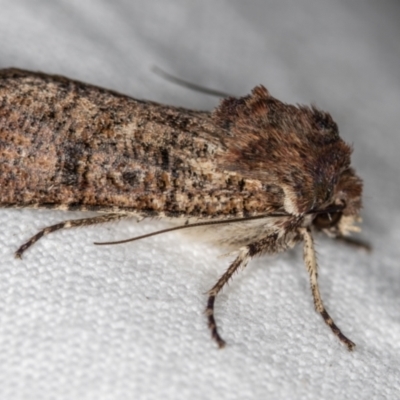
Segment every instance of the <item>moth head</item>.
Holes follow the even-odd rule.
[[[282,204],[285,212],[296,216],[314,214],[313,225],[331,235],[344,235],[354,229],[354,224],[358,219],[361,203],[362,183],[351,167],[351,147],[341,139],[337,126],[330,114],[312,106],[292,105],[281,102],[275,98],[262,86],[257,86],[249,96],[238,98],[225,98],[212,114],[213,121],[221,130],[221,141],[226,149],[218,160],[218,167],[226,171],[233,171],[244,178],[279,187],[282,192]]]
[[[345,236],[352,232],[356,232],[360,230],[355,224],[361,220],[359,216],[360,210],[362,205],[361,201],[362,191],[362,180],[357,176],[352,168],[348,168],[340,174],[338,181],[334,188],[334,192],[329,203],[322,210],[318,210],[313,220],[313,225],[316,229],[321,230],[331,236]]]

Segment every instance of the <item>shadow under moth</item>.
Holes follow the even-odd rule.
[[[249,95],[240,98],[226,97],[213,112],[197,111],[139,100],[108,90],[62,77],[14,69],[0,70],[0,207],[96,211],[98,216],[76,220],[65,221],[41,230],[16,251],[17,258],[43,236],[60,229],[92,225],[132,217],[141,218],[153,217],[169,220],[174,227],[154,234],[177,229],[189,228],[209,231],[216,244],[237,252],[237,257],[209,292],[206,313],[212,337],[221,348],[225,343],[219,334],[214,316],[214,299],[234,273],[244,268],[254,256],[283,252],[299,243],[303,243],[305,265],[308,272],[316,310],[340,341],[351,350],[355,345],[339,329],[324,307],[317,282],[317,264],[313,240],[313,231],[323,231],[329,236],[356,244],[362,244],[346,236],[355,230],[361,206],[362,182],[350,165],[351,148],[340,138],[337,126],[329,114],[314,107],[285,104],[275,98],[262,86],[255,87]]]

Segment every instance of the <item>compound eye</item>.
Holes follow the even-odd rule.
[[[341,218],[342,214],[342,212],[333,212],[335,213],[331,213],[319,214],[314,218],[313,223],[317,229],[325,229],[330,228],[336,225],[337,225]]]

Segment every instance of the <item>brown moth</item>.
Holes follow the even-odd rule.
[[[139,100],[111,91],[61,77],[13,69],[0,70],[0,206],[92,211],[102,213],[95,217],[67,221],[42,229],[15,252],[18,258],[42,236],[60,229],[91,225],[131,217],[163,217],[176,225],[175,229],[186,227],[211,231],[217,244],[238,252],[237,257],[209,292],[206,313],[212,336],[221,348],[225,343],[218,332],[214,316],[215,297],[235,272],[244,267],[256,255],[282,252],[303,241],[305,264],[309,275],[315,307],[336,336],[351,350],[355,344],[343,335],[323,306],[317,282],[317,264],[313,241],[313,231],[322,231],[332,237],[345,240],[349,232],[359,230],[353,224],[358,221],[361,204],[362,182],[350,165],[351,148],[340,138],[337,126],[329,114],[314,107],[289,105],[276,99],[262,86],[255,87],[250,95],[240,98],[228,97],[212,112],[196,111]]]

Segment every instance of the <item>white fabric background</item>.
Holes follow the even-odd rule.
[[[182,234],[170,234],[127,245],[97,248],[92,241],[124,238],[166,226],[159,222],[125,222],[58,233],[43,239],[27,253],[22,261],[13,259],[13,251],[40,228],[65,219],[82,217],[82,213],[27,210],[0,210],[0,399],[345,399],[399,399],[400,345],[400,212],[399,125],[400,85],[399,67],[400,7],[396,1],[332,2],[316,0],[291,1],[229,1],[209,2],[176,0],[96,1],[12,1],[0,0],[0,68],[15,67],[61,74],[141,98],[199,109],[213,109],[218,100],[169,83],[150,71],[153,64],[189,81],[243,96],[261,82],[277,97],[290,103],[315,103],[335,116],[344,139],[354,145],[353,164],[365,182],[363,237],[375,246],[370,255],[318,236],[321,291],[327,307],[341,329],[358,345],[352,354],[342,346],[315,312],[300,249],[275,257],[257,259],[226,288],[216,303],[217,320],[228,346],[221,352],[210,339],[203,312],[207,291],[226,268],[230,259],[217,258],[221,251]]]

